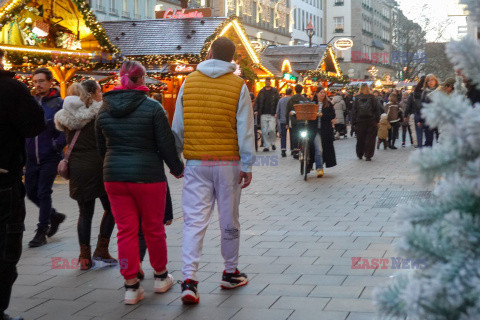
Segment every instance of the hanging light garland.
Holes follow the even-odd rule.
[[[84,18],[85,24],[89,29],[97,41],[102,51],[106,51],[116,55],[120,53],[120,50],[114,45],[110,41],[106,35],[105,31],[94,15],[90,8],[88,1],[84,0],[72,0]],[[30,68],[24,64],[43,64],[42,62],[52,61],[55,57],[53,53],[35,52],[34,48],[25,48],[25,50],[12,50],[6,49],[11,59],[12,65],[22,65],[20,70],[24,71]],[[0,14],[0,29],[7,23],[21,13],[30,0],[12,0],[9,4],[5,6]],[[95,66],[95,62],[88,62],[83,59],[73,56],[67,61],[83,68],[91,68]],[[65,61],[57,63],[68,63],[63,59]],[[13,51],[20,52],[19,54]],[[69,54],[64,55],[69,57]]]

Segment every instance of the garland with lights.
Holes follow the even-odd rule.
[[[331,82],[343,84],[348,84],[350,81],[349,77],[345,75],[338,76],[334,76],[328,75],[328,73],[324,71],[320,70],[311,70],[301,74],[302,77],[307,78],[307,77],[313,80],[314,81]]]
[[[119,55],[120,51],[117,46],[113,45],[108,38],[105,31],[101,25],[98,21],[94,13],[92,12],[88,1],[84,0],[71,0],[77,7],[80,12],[83,16],[86,25],[90,30],[94,36],[97,40],[102,49],[108,51]]]
[[[206,59],[209,50],[213,42],[232,21],[240,19],[236,15],[232,15],[220,23],[212,34],[206,39],[202,48],[199,54],[168,54],[158,55],[136,56],[132,56],[132,58],[145,65],[160,65],[167,64],[173,61],[185,61],[186,64],[197,64]],[[251,67],[260,68],[260,64],[253,64],[241,63],[241,68],[246,79],[254,81],[257,77],[257,76]],[[174,75],[169,72],[161,75],[156,73],[152,75],[167,78]],[[246,32],[242,25],[240,25],[242,32]]]
[[[88,1],[84,0],[72,0],[72,1],[83,16],[86,25],[90,30],[98,42],[102,50],[108,51],[117,54],[121,51],[114,45],[110,41],[106,35],[105,31],[98,21],[97,21],[96,17],[91,10]],[[20,0],[13,6],[9,10],[5,9],[0,18],[0,29],[10,20],[19,14],[24,8],[30,0]]]

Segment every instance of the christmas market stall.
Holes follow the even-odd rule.
[[[166,84],[163,91],[164,106],[168,113],[170,122],[173,118],[176,98],[179,90],[186,76],[196,70],[197,64],[206,59],[207,54],[213,41],[220,36],[225,36],[237,43],[237,51],[234,59],[237,66],[236,74],[244,78],[252,92],[256,82],[265,77],[273,77],[272,73],[262,64],[258,55],[249,41],[239,19],[235,16],[228,18],[218,17],[182,18],[165,18],[152,20],[116,21],[101,22],[109,38],[121,51],[123,57],[140,61],[147,69],[148,75],[161,81]]]
[[[60,87],[62,96],[65,96],[68,83],[74,79],[77,72],[102,68],[109,68],[114,65],[119,49],[109,41],[104,30],[89,7],[89,1],[83,0],[0,0],[0,48],[4,49],[7,53],[5,64],[14,71],[26,74],[41,66],[46,66],[51,70]]]
[[[290,46],[282,45],[280,46],[268,46],[262,53],[262,63],[274,73],[278,80],[278,89],[282,92],[288,87],[298,82],[304,85],[307,94],[311,94],[311,91],[315,90],[317,86],[321,85],[329,87],[335,83],[348,83],[348,78],[343,75],[331,46],[323,45],[309,47],[307,46]],[[263,84],[259,82],[257,90],[261,88]]]

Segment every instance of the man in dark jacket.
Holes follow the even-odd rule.
[[[261,126],[264,144],[264,152],[268,152],[270,147],[274,150],[276,149],[275,145],[276,137],[276,121],[275,117],[277,104],[279,100],[279,95],[277,89],[272,87],[270,78],[265,78],[265,87],[261,89],[255,101],[255,115],[260,114]]]
[[[27,139],[27,151],[28,159],[26,167],[25,184],[28,198],[39,207],[39,221],[36,233],[34,237],[29,243],[29,247],[38,247],[46,244],[46,236],[52,237],[57,231],[59,224],[64,221],[65,215],[57,212],[52,207],[52,188],[57,172],[58,164],[62,157],[62,151],[66,144],[65,135],[55,128],[54,119],[55,114],[62,108],[63,102],[58,90],[52,87],[53,81],[53,77],[51,71],[45,68],[40,68],[35,71],[33,75],[33,82],[36,92],[35,98],[42,107],[45,113],[46,129],[36,137]]]
[[[13,284],[17,277],[16,265],[21,255],[25,214],[25,189],[22,182],[23,168],[25,161],[25,138],[37,135],[44,129],[44,118],[42,110],[30,94],[25,85],[13,79],[14,73],[3,70],[3,66],[0,64],[0,144],[2,148],[0,155],[0,273],[2,277],[0,284],[0,319],[14,319],[3,313],[8,307]],[[3,57],[3,52],[0,48],[0,63]]]
[[[301,94],[303,90],[303,86],[300,84],[295,85],[295,92],[296,94],[292,96],[287,105],[286,116],[286,122],[289,127],[290,135],[290,147],[291,155],[298,159],[298,129],[296,117],[294,107],[295,104],[299,104],[301,103],[308,102],[308,100],[305,96]]]
[[[375,148],[375,142],[378,130],[378,124],[382,111],[380,103],[370,92],[370,88],[366,84],[362,84],[359,93],[355,98],[354,104],[352,110],[352,123],[355,127],[355,131],[357,135],[356,153],[358,158],[362,160],[365,155],[366,161],[370,161],[374,154]]]

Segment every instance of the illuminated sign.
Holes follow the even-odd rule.
[[[178,64],[176,65],[172,65],[171,67],[171,71],[174,73],[190,73],[196,70],[196,66],[194,65],[182,64]]]
[[[163,11],[156,11],[156,18],[159,19],[180,19],[197,18],[210,17],[212,16],[212,12],[210,8],[187,9],[175,10],[171,8],[167,9],[169,10]]]
[[[334,47],[338,50],[347,50],[353,47],[353,42],[351,39],[345,38],[341,38],[334,42]]]
[[[298,79],[298,78],[288,73],[284,73],[283,77],[283,81],[289,83],[296,83]]]

